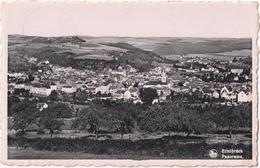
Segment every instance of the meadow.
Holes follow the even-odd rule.
[[[100,140],[94,139],[90,139],[89,137],[73,138],[20,138],[8,137],[8,158],[11,159],[135,159],[139,160],[146,159],[200,159],[210,159],[208,154],[209,150],[214,149],[220,152],[223,149],[239,149],[244,150],[242,154],[244,159],[250,159],[252,156],[252,145],[247,137],[241,140],[241,134],[238,134],[230,140],[224,135],[222,135],[222,140],[218,134],[218,140],[213,141],[216,137],[212,134],[211,137],[195,136],[186,137],[177,135],[168,136],[164,136],[160,138],[141,139],[137,140],[121,139]],[[221,159],[221,154],[220,156],[216,159]]]

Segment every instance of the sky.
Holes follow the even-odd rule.
[[[185,4],[178,3],[170,4],[161,4],[157,3],[149,4],[134,3],[94,4],[46,4],[33,3],[29,4],[4,4],[4,24],[7,34],[17,34],[43,36],[62,36],[75,35],[98,36],[117,36],[140,37],[222,37],[245,38],[249,38],[254,36],[256,17],[256,5],[252,3],[237,3]]]

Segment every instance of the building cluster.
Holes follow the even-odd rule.
[[[226,82],[240,82],[240,83],[253,81],[252,80],[252,70],[250,66],[240,61],[241,62],[235,61],[236,62],[230,61],[222,61],[222,62],[211,59],[205,58],[199,58],[197,57],[190,59],[187,61],[180,61],[173,66],[177,68],[177,70],[188,74],[197,74],[195,75],[205,81]]]
[[[136,103],[142,103],[139,92],[139,88],[151,88],[157,90],[158,98],[153,101],[156,102],[160,102],[167,101],[167,98],[171,95],[182,93],[210,99],[221,99],[228,102],[235,103],[251,102],[252,100],[250,74],[244,73],[245,68],[231,68],[222,64],[218,64],[197,58],[186,60],[186,62],[180,62],[174,65],[165,65],[157,67],[148,72],[139,72],[130,65],[120,66],[115,70],[107,68],[100,72],[94,72],[90,70],[80,70],[69,67],[64,67],[52,65],[47,61],[37,63],[38,71],[30,74],[26,73],[8,73],[8,90],[11,94],[15,89],[23,89],[29,91],[30,94],[37,96],[49,96],[53,90],[64,92],[68,94],[72,94],[76,92],[85,91],[93,95],[98,95],[98,98],[103,99],[110,99],[115,100],[119,99],[130,100]],[[230,73],[247,76],[247,80],[243,82],[238,82],[234,81],[230,83],[224,83],[216,81],[209,81],[205,82],[198,74],[212,71],[216,75],[221,76]]]

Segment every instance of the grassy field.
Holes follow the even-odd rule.
[[[131,140],[126,138],[124,139],[108,139],[104,140],[90,139],[87,136],[79,138],[23,138],[8,138],[8,158],[11,159],[210,159],[208,153],[211,149],[215,149],[220,153],[222,149],[238,149],[243,151],[242,155],[244,159],[248,159],[252,157],[252,140],[250,136],[246,134],[235,134],[231,139],[225,134],[221,135],[211,134],[207,135],[192,136],[188,137],[181,135],[166,136],[152,135],[143,139],[136,138]],[[220,155],[217,159],[221,159]]]
[[[251,50],[245,49],[241,49],[243,50],[236,50],[225,52],[213,53],[195,54],[188,54],[183,57],[186,58],[195,58],[193,57],[206,58],[215,60],[224,61],[232,61],[234,58],[235,57],[238,59],[247,57],[252,55]],[[174,55],[163,55],[164,58],[171,60],[181,60],[184,59],[180,56],[182,55],[176,55],[172,54]]]
[[[93,154],[81,152],[63,152],[43,151],[39,151],[32,149],[25,149],[9,148],[8,151],[8,158],[11,159],[132,159],[137,160],[152,159],[156,159],[156,157],[148,156],[144,156],[140,155],[136,156],[124,155],[111,155]],[[166,157],[165,157],[166,160],[168,158]],[[164,159],[165,158],[160,158],[160,159]]]

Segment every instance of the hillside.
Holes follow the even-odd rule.
[[[192,42],[192,39],[185,39],[188,41],[175,39],[173,40],[168,40],[167,43],[162,43],[155,47],[153,51],[157,54],[162,55],[179,54],[183,55],[188,54],[199,54],[212,53],[216,53],[245,49],[250,49],[252,48],[251,39],[202,39],[199,41]]]
[[[116,56],[120,62],[131,65],[132,66],[142,71],[148,70],[152,67],[158,63],[167,62],[165,59],[154,53],[150,51],[146,51],[142,49],[135,47],[127,43],[106,43],[105,45],[122,48],[127,50],[127,52],[114,52],[109,54]]]
[[[221,59],[228,56],[233,57],[245,57],[250,55],[251,45],[251,39],[243,39],[193,38],[154,37],[149,38],[147,37],[140,38],[128,37],[100,37],[78,36],[56,37],[41,37],[17,35],[8,35],[8,63],[10,71],[30,71],[33,65],[27,61],[32,57],[36,58],[40,61],[49,60],[50,63],[62,66],[70,66],[74,68],[83,69],[101,70],[105,68],[110,68],[114,69],[119,66],[130,65],[141,71],[146,71],[160,63],[172,63],[173,58],[178,59],[177,55],[201,54],[201,56]],[[171,54],[171,58],[166,56]]]
[[[66,67],[70,66],[74,68],[80,69],[84,69],[101,70],[105,68],[109,68],[116,69],[119,65],[124,66],[128,64],[132,66],[141,71],[146,71],[150,69],[156,63],[166,61],[162,57],[152,52],[141,49],[133,46],[127,43],[102,43],[88,42],[76,36],[70,37],[54,37],[50,38],[44,37],[24,37],[20,35],[16,37],[12,35],[9,39],[9,45],[8,49],[9,57],[9,70],[14,71],[28,71],[32,70],[28,61],[31,57],[37,58],[38,61],[43,61],[47,60],[54,65],[58,65]]]

